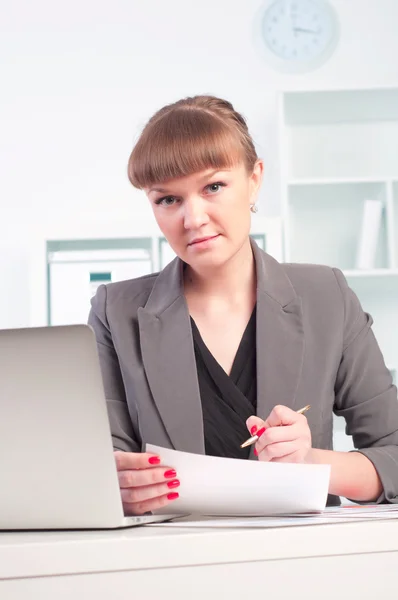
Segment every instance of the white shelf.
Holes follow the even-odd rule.
[[[372,89],[353,89],[321,91],[317,90],[311,91],[293,91],[284,93],[284,108],[286,116],[286,122],[289,126],[304,125],[334,124],[364,122],[398,121],[398,87],[380,87]]]
[[[369,177],[363,177],[353,178],[349,177],[343,178],[344,177],[339,178],[306,178],[288,179],[287,185],[291,187],[298,186],[327,185],[341,185],[348,184],[352,185],[363,184],[383,184],[390,181],[394,181],[398,179],[397,177],[381,178],[378,179]]]
[[[357,270],[343,270],[344,275],[348,278],[371,278],[375,277],[380,278],[387,277],[398,277],[398,269],[379,269],[365,270],[361,270],[355,269]]]
[[[356,259],[365,199],[377,199],[382,201],[384,207],[374,268],[379,269],[387,269],[393,266],[390,247],[388,243],[387,228],[387,185],[383,182],[372,182],[363,183],[341,182],[329,185],[316,184],[293,186],[287,186],[285,193],[285,224],[287,228],[285,239],[286,260],[294,262],[316,262],[333,265],[345,270],[354,270],[356,266]]]
[[[374,122],[308,125],[299,125],[292,127],[288,130],[288,171],[290,179],[312,178],[333,179],[347,178],[356,179],[368,178],[386,180],[390,174],[398,172],[398,120]]]
[[[384,88],[296,92],[282,92],[279,109],[280,131],[280,176],[284,233],[284,261],[299,262],[324,264],[341,269],[360,301],[364,310],[372,316],[374,333],[396,384],[398,370],[398,326],[398,88]],[[362,270],[356,269],[358,245],[360,237],[365,200],[381,200],[384,207],[373,269]],[[335,418],[335,447],[340,450],[351,449],[353,441],[345,435],[342,419]]]

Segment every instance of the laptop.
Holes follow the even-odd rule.
[[[94,331],[87,324],[62,326],[0,330],[0,530],[95,529],[121,528],[168,520],[176,515],[150,515],[125,517],[123,512],[108,417]]]

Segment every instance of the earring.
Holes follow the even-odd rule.
[[[258,209],[259,208],[255,205],[257,204],[251,204],[250,207],[250,211],[253,213],[257,213]]]

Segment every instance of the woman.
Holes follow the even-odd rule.
[[[331,463],[330,503],[337,503],[339,494],[357,501],[398,502],[398,413],[397,392],[373,334],[371,318],[365,313],[339,270],[324,266],[281,264],[259,249],[249,236],[250,220],[263,174],[263,163],[257,156],[245,122],[228,101],[200,95],[165,107],[151,117],[129,159],[130,183],[146,192],[158,225],[178,257],[160,273],[100,287],[93,299],[89,322],[96,333],[113,438],[123,504],[126,514],[140,514],[166,506],[178,497],[179,478],[171,466],[161,466],[161,458],[144,452],[146,442],[190,452],[280,462]],[[358,451],[348,453],[332,451],[332,412],[344,416]],[[240,449],[240,444],[254,431],[260,435],[255,447]],[[311,408],[306,417],[295,412],[310,402]]]

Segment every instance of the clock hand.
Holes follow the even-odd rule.
[[[320,32],[320,30],[314,30],[298,27],[293,27],[293,30],[296,32],[300,32],[314,34],[319,34]]]

